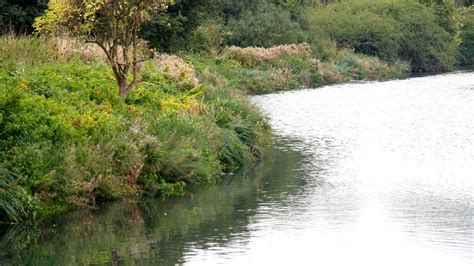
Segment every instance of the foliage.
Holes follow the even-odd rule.
[[[113,1],[91,0],[51,0],[45,15],[36,19],[34,26],[38,33],[47,33],[52,34],[65,33],[81,39],[87,42],[96,43],[106,54],[119,88],[119,94],[124,97],[140,82],[139,73],[140,63],[147,58],[146,45],[140,41],[138,33],[142,23],[149,19],[151,12],[164,11],[173,0],[123,0]],[[129,74],[133,75],[130,81]]]
[[[33,29],[32,24],[35,17],[42,15],[47,6],[47,0],[0,0],[0,33],[3,32],[9,31],[17,33],[30,33]]]
[[[302,87],[314,87],[353,80],[382,79],[405,76],[409,69],[407,64],[397,61],[389,64],[373,57],[357,54],[350,50],[344,49],[340,50],[332,46],[313,48],[306,44],[286,45],[269,48],[251,47],[244,48],[234,47],[225,48],[222,53],[216,56],[204,56],[190,55],[186,57],[195,67],[201,79],[217,86],[229,86],[237,90],[243,90],[249,93],[263,93],[287,89],[294,89]],[[322,54],[326,55],[323,60],[316,59]]]
[[[466,9],[462,11],[461,16],[461,21],[462,27],[460,33],[461,40],[460,51],[460,57],[461,63],[466,64],[474,64],[474,6],[470,6],[472,7]]]
[[[421,3],[433,9],[434,13],[437,18],[437,23],[447,32],[452,36],[455,36],[457,29],[455,20],[453,19],[455,11],[455,8],[452,0],[417,0]]]
[[[192,52],[194,51],[199,52],[207,52],[205,53],[215,52],[221,47],[225,39],[225,35],[222,31],[219,21],[210,20],[203,23],[191,32],[189,42],[187,49]]]
[[[95,201],[108,200],[135,195],[148,191],[170,195],[181,193],[186,184],[206,184],[216,182],[222,171],[252,164],[258,159],[268,137],[268,127],[261,116],[239,92],[200,83],[196,78],[193,68],[176,56],[157,55],[157,59],[146,62],[143,72],[144,81],[131,92],[125,101],[110,89],[114,84],[113,72],[101,60],[91,63],[85,59],[80,49],[71,57],[57,58],[55,53],[32,53],[28,60],[16,60],[38,45],[48,51],[53,51],[50,43],[39,39],[32,42],[23,37],[16,39],[16,44],[23,43],[29,44],[7,56],[13,49],[3,49],[1,56],[16,63],[0,67],[0,168],[17,174],[10,181],[1,184],[0,205],[0,214],[2,222],[14,222],[34,216],[41,220],[74,207],[93,205]],[[14,37],[9,37],[8,44],[14,45]],[[30,210],[26,206],[36,206]]]
[[[317,11],[313,14],[309,15],[311,33],[314,38],[328,38],[337,42],[339,46],[353,48],[358,52],[380,57],[385,60],[394,60],[397,56],[396,51],[399,50],[400,28],[394,19],[381,16],[368,10],[352,11],[354,7],[346,4],[344,5],[332,5]]]
[[[150,46],[156,48],[161,52],[175,52],[185,50],[201,51],[201,49],[206,51],[220,45],[222,36],[220,32],[221,24],[221,15],[222,5],[228,0],[176,0],[174,5],[170,6],[166,13],[154,14],[149,21],[144,24],[139,34],[149,42]]]
[[[35,216],[38,205],[37,199],[31,196],[24,188],[17,185],[14,180],[17,176],[11,172],[4,169],[0,169],[0,175],[2,175],[2,179],[0,179],[0,223],[5,222],[13,223],[17,223],[26,219],[35,219]]]
[[[245,10],[238,19],[232,19],[226,24],[226,29],[229,33],[225,40],[226,44],[244,47],[250,46],[269,47],[284,44],[299,43],[306,40],[305,36],[299,24],[292,20],[289,12],[272,4],[263,2],[262,4],[258,5],[254,8]]]
[[[221,48],[223,44],[244,46],[253,45],[262,46],[262,42],[266,42],[266,46],[272,46],[278,44],[288,44],[307,40],[300,26],[300,14],[303,9],[315,5],[317,1],[269,0],[178,0],[175,5],[171,6],[167,13],[154,15],[151,20],[144,25],[141,34],[154,47],[164,52],[174,52],[186,50],[194,52],[207,52]],[[270,36],[273,40],[264,40],[264,36]]]
[[[356,52],[377,56],[382,59],[392,61],[398,58],[410,62],[414,71],[437,71],[451,69],[455,62],[456,49],[454,40],[454,36],[451,32],[451,21],[441,21],[433,8],[426,6],[415,1],[406,0],[388,1],[382,0],[380,1],[345,1],[341,3],[334,3],[321,8],[310,9],[306,15],[310,30],[313,37],[313,42],[317,42],[321,39],[330,39],[336,41],[339,46],[354,48]]]

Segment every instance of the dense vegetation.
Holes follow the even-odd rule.
[[[394,62],[389,64],[373,57],[355,53],[347,49],[338,49],[334,43],[327,43],[318,50],[312,49],[309,44],[275,46],[270,48],[258,48],[252,47],[242,48],[234,46],[228,47],[216,56],[204,56],[196,54],[186,54],[186,59],[193,64],[200,75],[217,86],[226,86],[243,91],[249,94],[258,94],[281,90],[286,90],[304,87],[316,87],[331,84],[346,82],[353,80],[376,80],[403,77],[409,72],[409,66],[402,62]]]
[[[76,207],[93,205],[96,201],[115,199],[144,193],[181,194],[187,185],[215,183],[223,172],[251,165],[261,157],[263,147],[269,140],[269,130],[261,114],[250,105],[245,95],[360,80],[388,79],[404,76],[410,71],[439,71],[452,69],[458,62],[468,64],[473,62],[474,15],[472,7],[455,7],[450,1],[432,0],[329,1],[251,0],[175,0],[166,13],[151,14],[129,7],[134,12],[116,12],[106,3],[103,9],[85,5],[80,0],[67,18],[52,11],[36,22],[38,34],[44,27],[53,29],[45,32],[54,33],[60,21],[70,37],[5,35],[0,38],[0,222],[18,222],[22,220],[40,220]],[[45,1],[12,1],[0,0],[0,29],[30,32],[34,17],[44,13]],[[119,96],[116,89],[121,79],[132,86]],[[138,33],[149,42],[147,47],[136,38]],[[140,59],[135,51],[139,48],[146,52]],[[134,23],[125,23],[116,17],[126,17]],[[70,39],[71,34],[83,40]]]
[[[149,42],[150,46],[164,52],[176,52],[180,51],[207,52],[224,48],[233,45],[242,47],[253,46],[265,47],[306,42],[316,47],[321,46],[328,41],[335,41],[339,48],[349,48],[361,53],[376,56],[383,60],[400,60],[410,62],[414,71],[439,71],[452,69],[459,60],[464,63],[468,62],[465,57],[470,50],[464,46],[473,41],[468,32],[472,15],[462,9],[472,5],[472,0],[403,0],[389,1],[385,0],[371,1],[344,0],[340,1],[294,0],[176,0],[166,13],[157,14],[144,24],[140,33]],[[0,0],[0,28],[4,29],[11,26],[16,30],[23,29],[30,32],[33,18],[43,13],[47,1],[29,0],[16,1]],[[469,25],[464,30],[462,25]]]
[[[33,31],[32,23],[34,19],[38,16],[42,15],[47,6],[48,0],[0,0],[0,31],[6,31],[8,30],[16,32],[29,33]]]
[[[315,47],[320,47],[329,41],[335,41],[339,48],[347,48],[391,62],[398,60],[410,62],[413,71],[442,71],[452,69],[458,62],[459,43],[471,41],[469,35],[460,35],[461,21],[466,19],[464,15],[459,15],[461,9],[456,7],[472,5],[470,1],[452,3],[446,0],[434,0],[358,1],[354,0],[332,1],[303,1],[265,0],[252,1],[206,0],[195,1],[181,0],[167,14],[154,17],[143,29],[142,36],[149,41],[152,46],[168,52],[220,50],[224,47],[233,45],[243,47],[251,46],[268,47],[279,45],[306,42]]]
[[[442,24],[433,10],[420,3],[407,0],[391,1],[363,1],[359,0],[330,5],[324,8],[311,11],[307,15],[311,31],[319,38],[325,38],[334,40],[340,45],[354,48],[358,52],[375,56],[388,61],[392,61],[399,58],[405,61],[410,62],[414,71],[436,71],[452,69],[456,61],[456,47],[454,41],[454,35],[450,33],[451,27],[449,23]],[[340,18],[335,21],[335,17]]]
[[[461,25],[460,35],[461,39],[460,50],[460,59],[462,64],[474,64],[474,6],[469,7],[471,8],[463,9],[461,15]]]
[[[186,184],[207,184],[215,182],[223,171],[250,165],[260,156],[262,146],[267,138],[268,128],[260,115],[247,101],[239,91],[232,91],[225,87],[215,87],[210,84],[201,84],[194,75],[194,70],[181,59],[174,56],[163,56],[147,61],[142,71],[143,82],[124,100],[116,93],[113,75],[107,65],[95,53],[94,47],[83,47],[75,52],[71,47],[77,47],[78,43],[67,44],[65,40],[47,41],[28,38],[6,37],[0,39],[0,56],[2,64],[0,70],[0,170],[7,175],[0,184],[0,221],[15,221],[31,218],[41,219],[75,206],[91,205],[95,200],[113,199],[146,191],[172,194],[181,193]],[[68,44],[69,48],[57,49]],[[60,51],[73,51],[66,54]]]

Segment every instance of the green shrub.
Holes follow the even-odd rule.
[[[318,9],[308,15],[311,35],[314,41],[321,38],[334,40],[342,47],[349,47],[354,48],[356,52],[363,53],[374,56],[378,56],[384,60],[393,60],[397,58],[397,52],[399,49],[400,37],[400,27],[394,19],[386,16],[379,15],[368,10],[356,10],[358,4],[345,3],[343,4],[335,4],[329,5],[325,8]]]
[[[351,79],[365,80],[368,75],[367,70],[363,66],[360,59],[353,53],[346,50],[342,50],[338,55],[336,59],[336,66],[338,67],[339,71],[343,76],[347,76]]]
[[[460,47],[460,60],[462,64],[474,64],[474,6],[466,9],[462,12],[461,19],[462,27],[460,31],[461,44]]]
[[[223,43],[225,38],[224,34],[221,30],[222,24],[220,21],[214,21],[210,20],[200,25],[192,31],[188,46],[188,50],[194,52],[211,52],[216,51],[220,48]]]
[[[245,10],[238,19],[231,19],[227,24],[225,29],[229,32],[225,39],[226,45],[234,45],[242,47],[254,46],[263,47],[269,47],[283,44],[300,43],[306,40],[304,33],[299,24],[291,20],[290,12],[267,2],[264,2],[254,8]]]
[[[323,8],[310,9],[306,14],[313,42],[318,43],[321,39],[330,39],[336,41],[339,47],[351,47],[357,52],[375,56],[393,62],[398,58],[411,63],[413,71],[436,71],[453,69],[455,61],[456,49],[452,33],[448,32],[444,27],[450,27],[445,20],[441,21],[434,9],[413,0],[404,0],[390,1],[386,0],[376,1],[347,1],[327,5]]]

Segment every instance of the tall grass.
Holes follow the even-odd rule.
[[[28,198],[24,190],[16,185],[14,180],[15,176],[13,173],[7,170],[0,168],[0,176],[2,177],[0,180],[0,222],[13,223],[17,223],[27,218],[29,214],[28,210],[33,208],[33,206],[25,206],[29,203]]]
[[[98,46],[91,44],[86,44],[74,39],[64,38],[34,38],[24,35],[17,35],[11,33],[0,36],[0,67],[3,69],[15,70],[17,68],[24,66],[32,66],[61,61],[62,62],[77,58],[84,61],[89,62],[105,59],[105,56]]]
[[[372,80],[403,77],[409,73],[410,68],[407,63],[398,61],[390,63],[385,62],[375,57],[359,54],[347,49],[338,49],[334,43],[329,42],[311,46],[304,44],[283,45],[269,48],[253,47],[242,48],[233,46],[224,49],[221,54],[215,56],[211,55],[205,56],[188,55],[187,59],[195,66],[203,80],[212,83],[227,84],[235,89],[244,91],[250,94],[258,94],[281,90],[297,89],[303,87],[315,87],[354,80]]]

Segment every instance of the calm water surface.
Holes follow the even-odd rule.
[[[265,112],[275,132],[275,144],[268,159],[250,172],[229,177],[220,185],[196,190],[183,198],[162,201],[155,199],[119,202],[93,211],[78,212],[67,216],[46,231],[18,227],[2,228],[0,232],[0,264],[66,265],[135,264],[171,265],[178,264],[201,265],[286,265],[474,265],[474,245],[473,197],[474,191],[474,72],[441,75],[396,81],[350,84],[252,97],[255,104]]]

